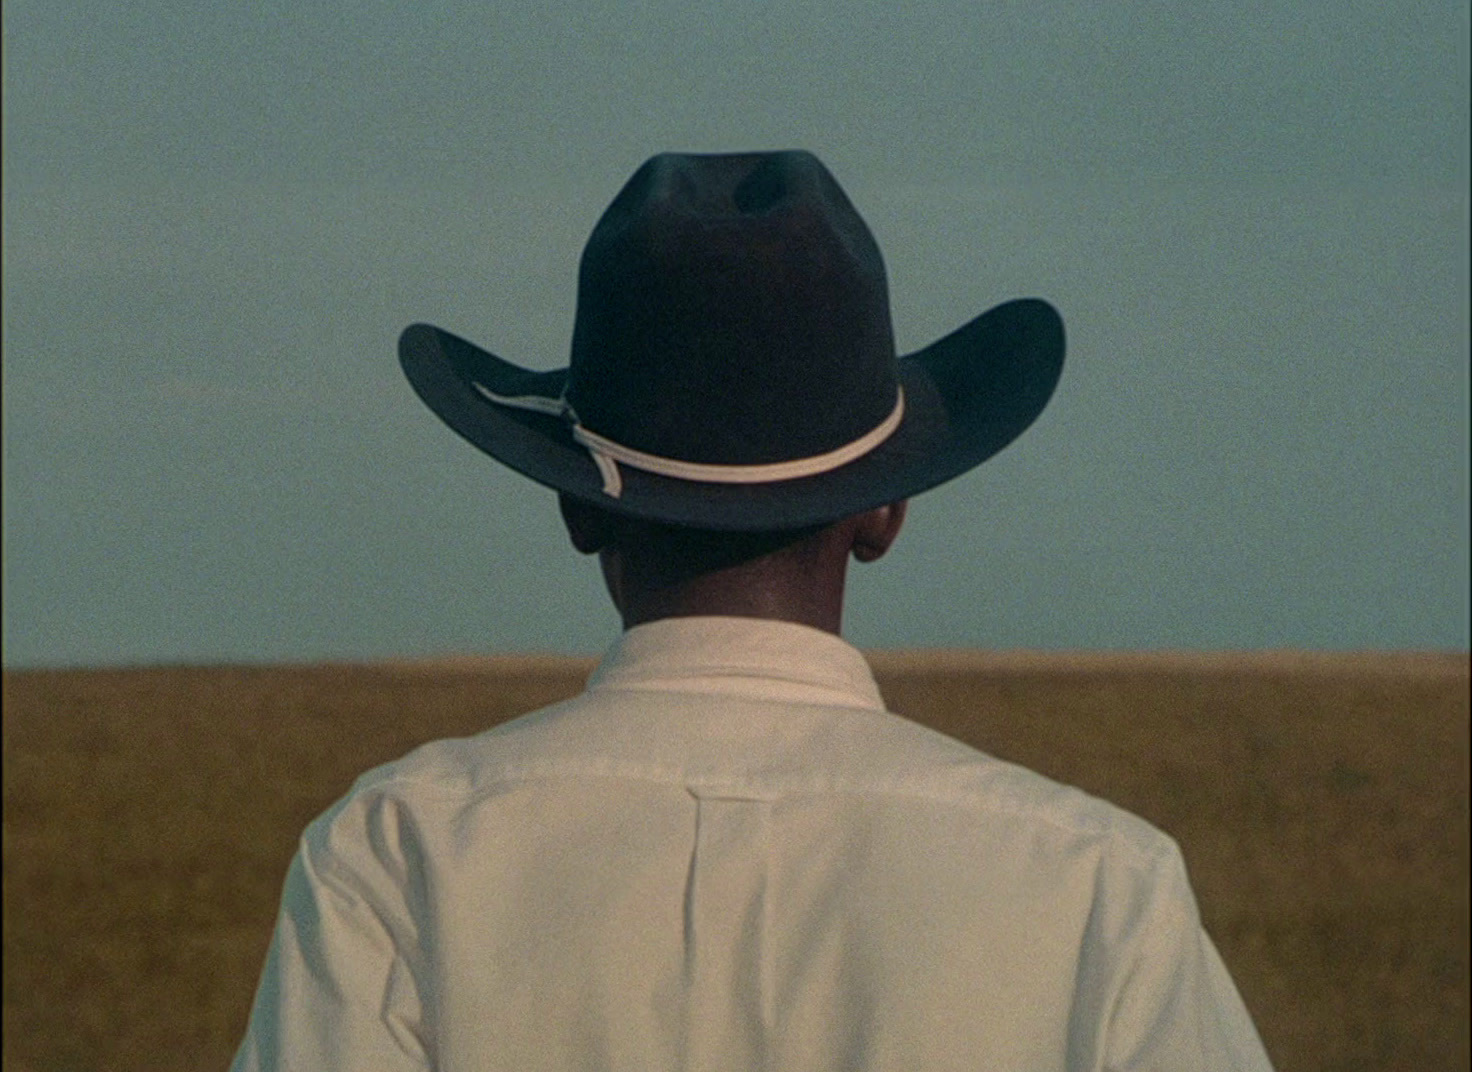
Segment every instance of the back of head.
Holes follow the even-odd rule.
[[[896,504],[968,471],[1007,446],[1038,417],[1059,379],[1064,349],[1062,322],[1050,305],[1032,298],[1003,303],[911,355],[895,353],[885,269],[874,237],[832,174],[810,153],[660,154],[640,167],[601,217],[583,253],[569,367],[534,372],[431,325],[412,325],[399,340],[403,369],[427,405],[474,445],[561,494],[575,546],[599,554],[627,623],[643,592],[658,594],[648,608],[732,607],[781,617],[782,592],[804,617],[833,622],[849,557],[869,562],[886,550],[904,513]]]
[[[597,554],[612,598],[627,627],[664,617],[715,615],[770,618],[801,623],[840,634],[848,559],[871,562],[887,552],[904,520],[906,503],[900,502],[832,522],[795,529],[756,531],[724,531],[640,520],[563,494],[559,502],[574,546],[584,553]]]

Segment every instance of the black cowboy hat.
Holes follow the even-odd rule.
[[[914,495],[960,475],[1003,449],[1030,425],[1046,405],[1060,376],[1065,342],[1061,318],[1044,300],[1024,299],[1001,304],[914,354],[896,357],[882,256],[866,225],[826,168],[809,152],[656,156],[641,166],[598,221],[582,256],[570,368],[543,373],[521,368],[439,328],[415,323],[399,338],[400,363],[417,393],[454,431],[510,467],[551,488],[634,517],[715,530],[784,530],[825,523]]]

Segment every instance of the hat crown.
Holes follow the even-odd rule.
[[[602,215],[583,253],[566,397],[586,428],[634,449],[683,461],[733,465],[774,463],[833,451],[869,432],[895,409],[898,375],[883,259],[869,230],[832,176],[810,152],[704,155],[660,154],[642,165]]]

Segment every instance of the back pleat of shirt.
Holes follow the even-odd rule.
[[[685,1067],[693,1071],[736,1067],[759,1069],[765,1066],[764,1044],[770,1021],[769,900],[771,805],[765,801],[697,793],[696,827],[685,899],[684,933],[687,1012],[685,1019]]]

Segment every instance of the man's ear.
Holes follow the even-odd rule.
[[[872,562],[883,556],[894,542],[903,524],[907,511],[907,500],[901,500],[859,515],[855,520],[854,538],[852,549],[853,558],[862,563]]]
[[[610,545],[613,537],[614,519],[610,514],[588,503],[563,493],[559,493],[559,508],[573,546],[582,554],[592,554],[602,551]]]

